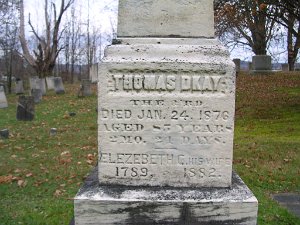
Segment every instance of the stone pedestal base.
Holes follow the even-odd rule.
[[[209,225],[215,225],[219,224],[226,225],[256,225],[257,221],[258,202],[256,198],[239,177],[235,173],[233,176],[233,184],[231,188],[211,188],[191,189],[187,188],[135,187],[130,188],[117,186],[99,186],[97,175],[97,170],[95,170],[85,183],[76,196],[74,201],[75,221],[75,225],[100,225],[104,224],[115,225],[151,225],[155,224],[160,225]]]

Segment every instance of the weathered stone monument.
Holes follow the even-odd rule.
[[[90,75],[89,79],[90,79],[92,83],[97,83],[98,79],[98,64],[93,64],[90,68]]]
[[[21,95],[23,96],[19,96],[17,108],[17,112],[16,117],[18,121],[31,121],[34,119],[35,115],[35,110],[34,97],[32,96],[27,96]]]
[[[36,104],[41,102],[42,100],[43,92],[42,94],[42,89],[31,89],[31,97],[32,95],[34,99],[34,103],[36,103]]]
[[[272,72],[272,61],[271,56],[265,55],[256,55],[252,57],[252,64],[251,73],[268,73]]]
[[[92,83],[91,80],[85,79],[84,78],[81,82],[80,88],[78,93],[78,97],[92,96],[90,95],[92,95],[92,91],[91,87]]]
[[[281,65],[282,67],[282,71],[287,72],[289,72],[289,64],[287,63],[285,63]]]
[[[54,77],[53,80],[54,86],[54,90],[56,94],[64,94],[65,92],[65,91],[62,79],[61,77]]]
[[[5,91],[3,86],[0,86],[0,109],[7,108],[8,106],[7,97],[6,99]]]
[[[119,2],[118,37],[114,45],[107,48],[103,62],[99,68],[98,96],[99,100],[98,107],[99,161],[98,179],[94,180],[89,179],[76,196],[74,202],[75,224],[116,224],[120,225],[143,224],[239,224],[256,225],[258,201],[238,176],[232,170],[235,100],[235,67],[227,51],[214,37],[214,25],[213,0],[188,1],[180,0],[123,0]]]
[[[24,94],[24,88],[23,81],[21,80],[17,80],[15,83],[15,92],[17,95],[22,94]]]
[[[241,60],[239,58],[235,58],[236,59],[233,59],[234,64],[235,64],[236,71],[238,74],[241,70]]]
[[[47,89],[50,90],[54,90],[54,80],[53,82],[54,77],[50,76],[52,77],[46,77]]]

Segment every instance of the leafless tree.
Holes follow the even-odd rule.
[[[39,35],[36,29],[35,30],[29,15],[29,20],[28,22],[35,37],[37,41],[37,49],[33,50],[33,52],[30,51],[28,45],[25,35],[25,28],[24,7],[23,0],[20,0],[20,34],[19,36],[24,57],[30,65],[34,68],[36,72],[39,77],[45,77],[51,75],[54,68],[59,52],[63,49],[59,46],[59,42],[62,36],[62,31],[60,31],[60,27],[62,20],[64,14],[72,4],[73,4],[74,0],[67,0],[69,1],[61,0],[60,10],[58,12],[55,3],[51,2],[50,1],[51,7],[49,7],[49,1],[45,0],[44,13],[45,27],[45,31],[44,35]]]

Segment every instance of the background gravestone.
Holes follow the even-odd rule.
[[[42,95],[46,95],[47,90],[46,89],[46,79],[44,78],[40,78],[38,82],[39,82],[40,90],[41,88]]]
[[[24,88],[23,81],[21,80],[17,80],[16,83],[15,88],[16,92],[15,90],[16,94],[20,95],[18,94],[24,94]]]
[[[34,99],[34,103],[36,103],[36,104],[41,102],[42,100],[42,95],[43,97],[42,90],[40,89],[31,89],[31,97],[32,95]]]
[[[61,77],[54,77],[53,80],[55,93],[58,94],[64,94],[65,92],[65,91],[62,79]]]
[[[35,113],[35,107],[34,100],[33,96],[19,96],[17,108],[17,112],[16,116],[17,120],[22,121],[31,121],[34,119]]]
[[[232,170],[235,100],[235,66],[230,58],[227,50],[214,38],[213,18],[213,0],[190,1],[178,0],[124,0],[119,3],[118,36],[117,44],[107,48],[103,62],[99,68],[98,97],[98,133],[99,147],[98,180],[94,180],[95,174],[81,189],[75,198],[74,205],[75,220],[76,224],[195,224],[239,224],[256,225],[257,215],[257,200],[242,181]]]
[[[8,106],[7,97],[6,99],[5,91],[3,86],[0,86],[0,109],[7,108]]]
[[[256,55],[252,57],[252,71],[250,71],[254,73],[257,72],[271,72],[272,70],[272,61],[271,56],[265,55]]]
[[[50,77],[46,77],[46,81],[48,90],[54,90],[54,80],[53,82],[54,77],[52,76]]]
[[[80,88],[78,95],[79,97],[82,96],[91,96],[92,94],[91,84],[92,84],[90,80],[84,79],[83,79],[81,83]]]

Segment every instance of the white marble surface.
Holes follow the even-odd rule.
[[[228,53],[216,40],[190,39],[124,39],[120,39],[120,44],[109,47],[106,51],[106,55],[100,68],[98,115],[99,138],[99,179],[102,184],[115,184],[141,186],[209,187],[229,187],[231,183],[235,98],[235,79],[234,64],[230,58]]]
[[[159,224],[177,225],[190,224],[204,224],[208,223],[212,225],[226,224],[245,225],[256,225],[258,206],[257,200],[252,193],[238,176],[234,173],[232,188],[211,188],[195,189],[185,188],[181,189],[171,188],[140,187],[134,188],[108,186],[110,187],[100,186],[97,180],[97,171],[95,174],[88,178],[85,184],[80,190],[75,198],[74,203],[75,225],[105,225],[138,225],[142,224],[146,225]]]
[[[183,0],[123,0],[119,2],[119,8],[118,31],[117,33],[118,37],[180,37],[203,37],[210,38],[214,37],[214,23],[213,0],[193,0],[189,1]]]
[[[0,109],[6,108],[8,107],[8,103],[7,100],[3,86],[0,86]]]

